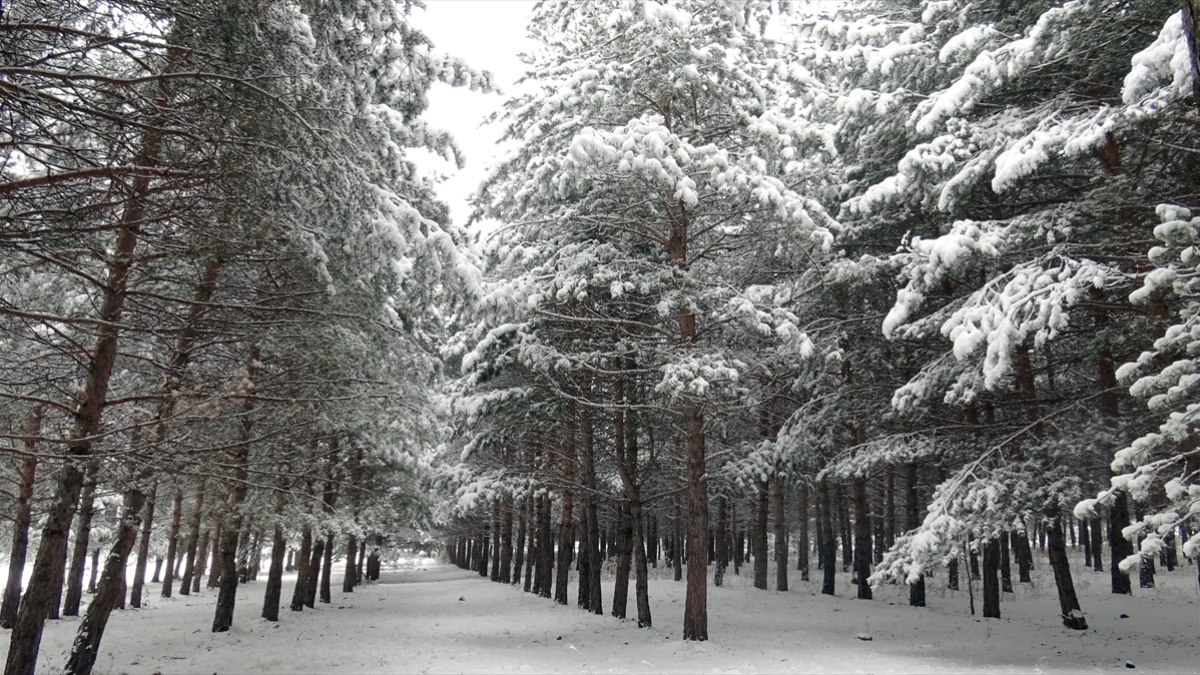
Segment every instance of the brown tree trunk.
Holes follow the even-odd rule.
[[[343,593],[352,593],[357,582],[357,568],[358,540],[354,533],[347,534],[346,555],[343,582]]]
[[[145,579],[150,552],[150,543],[152,531],[158,484],[158,478],[154,478],[146,498],[144,509],[144,515],[141,521],[133,579],[129,589],[129,600],[131,607],[140,608],[144,594]],[[159,572],[155,570],[156,578]]]
[[[139,513],[146,501],[143,492],[133,490],[124,496],[123,514],[112,551],[109,555],[101,581],[80,625],[64,670],[75,675],[86,675],[91,672],[108,619],[113,609],[124,596],[126,566],[138,532],[140,522]]]
[[[238,441],[230,451],[229,462],[233,470],[232,483],[229,489],[229,510],[220,541],[220,566],[221,576],[212,632],[226,632],[232,625],[238,581],[237,572],[237,556],[240,533],[246,522],[242,511],[248,493],[249,461],[249,448],[253,419],[250,414],[253,408],[252,400],[248,397],[242,408],[243,417]],[[247,388],[252,395],[259,364],[260,352],[257,343],[250,343],[246,371]],[[173,529],[177,530],[178,517],[173,516]],[[214,573],[218,565],[217,560],[214,560]]]
[[[1057,518],[1047,529],[1047,543],[1049,563],[1055,577],[1063,625],[1068,628],[1076,630],[1086,630],[1088,626],[1080,606],[1073,584],[1062,529],[1061,518]]]
[[[72,553],[66,572],[66,590],[62,611],[62,616],[78,616],[82,597],[84,573],[88,552],[91,525],[95,511],[95,493],[97,482],[96,473],[99,467],[94,463],[90,463],[86,471],[87,475],[81,494]]]
[[[519,501],[519,512],[517,516],[517,526],[516,539],[513,545],[513,569],[511,583],[520,584],[522,580],[522,575],[526,554],[525,550],[529,507],[529,496],[524,496]]]
[[[612,616],[621,619],[626,619],[628,599],[628,592],[632,562],[632,524],[630,520],[628,503],[622,503],[618,509],[618,518],[616,542],[616,558],[615,581],[611,612]]]
[[[916,462],[910,462],[905,465],[904,481],[905,495],[905,529],[911,531],[920,526],[920,505],[917,485],[918,467]],[[909,583],[909,605],[915,607],[926,607],[925,579],[922,573],[915,583]]]
[[[211,538],[211,568],[209,572],[206,588],[219,588],[220,580],[222,566],[220,562],[220,547],[224,532],[224,516],[222,515],[217,520],[215,530]]]
[[[99,573],[101,549],[98,547],[93,549],[91,556],[91,562],[88,589],[88,594],[95,594],[99,577]]]
[[[281,603],[282,581],[285,554],[287,547],[283,528],[280,522],[286,503],[286,494],[284,490],[288,487],[285,481],[280,490],[275,493],[275,510],[276,522],[273,528],[272,550],[267,582],[264,594],[264,603],[261,617],[271,622],[278,621]]]
[[[1093,518],[1090,522],[1090,543],[1092,551],[1092,563],[1094,571],[1103,571],[1103,523],[1100,518]]]
[[[767,590],[768,586],[768,544],[767,535],[769,511],[769,483],[765,481],[760,481],[755,484],[755,492],[751,510],[753,517],[751,552],[753,558],[754,580],[753,585],[755,589]]]
[[[492,510],[490,527],[491,535],[491,565],[490,580],[494,582],[498,582],[500,578],[499,570],[500,554],[500,508],[499,499],[492,499]]]
[[[583,504],[584,518],[586,523],[587,537],[581,555],[587,555],[589,567],[587,576],[588,600],[588,609],[595,614],[603,615],[601,578],[602,568],[601,552],[598,547],[600,527],[596,500],[597,482],[594,462],[593,427],[590,412],[585,409],[580,411],[579,420],[580,444],[579,442],[581,483],[586,492]]]
[[[574,547],[574,504],[572,490],[565,488],[562,492],[558,539],[557,565],[554,600],[558,604],[567,605],[569,601],[569,568],[571,564]],[[564,454],[562,462],[565,485],[573,485],[575,481],[576,451],[576,409],[573,404],[568,406],[564,423]],[[581,583],[586,583],[586,579],[581,579]]]
[[[319,602],[326,604],[331,603],[332,556],[334,544],[334,536],[333,532],[329,532],[326,536],[321,567],[320,584]]]
[[[798,500],[799,504],[797,556],[797,569],[800,573],[801,581],[808,582],[810,575],[810,565],[809,554],[810,550],[809,527],[810,497],[808,484],[804,484],[800,488]]]
[[[784,489],[782,479],[777,475],[771,480],[772,500],[772,507],[774,514],[774,536],[776,571],[776,583],[777,591],[788,591],[788,551],[786,513]]]
[[[551,529],[552,504],[548,494],[544,493],[538,497],[538,527],[537,576],[534,590],[541,597],[550,598],[552,593],[552,583],[554,552],[554,543],[552,538]]]
[[[861,477],[855,477],[852,482],[852,493],[854,513],[854,573],[857,586],[857,598],[862,599],[872,599],[872,592],[868,579],[870,575],[872,557],[871,538],[871,525],[868,513],[865,479]]]
[[[172,502],[172,511],[169,531],[166,570],[161,589],[161,596],[168,599],[172,596],[178,552],[178,543],[181,524],[183,496],[181,491],[177,487]]]
[[[206,488],[207,476],[201,476],[198,483],[195,502],[189,521],[189,531],[185,565],[179,588],[179,593],[186,596],[191,593],[194,580],[197,576],[196,568],[197,562],[197,553],[205,551],[199,542],[202,516],[206,494]]]
[[[1133,553],[1133,545],[1122,535],[1123,530],[1129,525],[1128,497],[1123,493],[1117,492],[1109,511],[1109,528],[1111,588],[1113,594],[1132,594],[1129,575],[1120,569],[1120,562]]]
[[[1010,558],[1011,536],[1010,532],[1006,531],[1001,533],[999,542],[1000,552],[1000,584],[1002,593],[1014,593],[1013,588],[1011,574],[1011,563]]]
[[[729,541],[726,532],[728,528],[728,500],[723,496],[718,498],[718,506],[716,538],[715,567],[713,582],[714,587],[721,587],[723,583],[723,578],[729,562]]]
[[[821,594],[834,596],[837,567],[837,544],[834,534],[834,510],[832,506],[832,490],[827,479],[822,479],[820,485],[820,496],[821,500],[819,524],[820,532],[819,557],[823,574]]]
[[[999,579],[1000,543],[998,539],[989,539],[984,546],[983,555],[983,572],[982,576],[983,596],[983,617],[988,618],[1000,618],[1000,590]]]
[[[32,521],[31,514],[31,505],[35,482],[38,457],[36,450],[36,437],[40,434],[42,418],[42,406],[33,407],[26,419],[23,447],[26,453],[21,464],[13,527],[12,545],[10,550],[8,575],[2,603],[0,603],[0,628],[11,629],[16,621],[20,600],[22,578],[27,558],[30,526]]]
[[[514,549],[513,534],[513,500],[511,496],[506,496],[503,500],[501,506],[500,551],[498,580],[502,583],[509,584],[512,580],[512,570]]]

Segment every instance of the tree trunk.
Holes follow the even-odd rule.
[[[178,551],[178,542],[181,524],[183,499],[181,491],[177,488],[172,503],[172,512],[169,531],[166,572],[161,589],[161,596],[169,599],[172,595]]]
[[[1123,536],[1122,532],[1129,524],[1128,499],[1124,493],[1117,492],[1109,511],[1109,528],[1108,533],[1110,548],[1111,591],[1115,594],[1132,594],[1129,576],[1120,567],[1120,562],[1133,553],[1132,544]]]
[[[1086,519],[1079,520],[1079,532],[1078,536],[1079,546],[1082,550],[1084,554],[1084,564],[1085,568],[1092,568],[1092,549],[1090,541],[1090,519]]]
[[[283,514],[286,502],[286,494],[283,490],[287,488],[286,482],[275,494],[275,507],[276,523],[273,528],[271,559],[266,587],[264,594],[264,603],[261,617],[272,622],[278,621],[281,601],[283,568],[287,545],[283,528],[280,519]]]
[[[511,583],[516,584],[521,583],[523,569],[525,561],[525,551],[527,531],[528,506],[529,496],[520,498],[520,511],[517,517],[517,528],[516,539],[513,545],[513,569]]]
[[[1063,625],[1068,628],[1076,630],[1086,630],[1088,626],[1080,607],[1074,587],[1064,541],[1061,518],[1057,518],[1047,529],[1047,542],[1049,563],[1055,577]]]
[[[765,481],[758,481],[755,486],[755,494],[751,509],[754,519],[752,534],[752,549],[754,576],[753,588],[764,590],[768,589],[768,546],[767,535],[769,511],[769,483]]]
[[[809,582],[810,572],[809,551],[810,547],[809,532],[809,513],[810,509],[809,500],[809,486],[805,484],[800,487],[798,500],[799,504],[797,556],[797,569],[800,573],[801,582]]]
[[[574,546],[574,503],[572,490],[566,489],[562,491],[561,510],[558,533],[557,567],[554,596],[554,601],[559,604],[567,605],[569,601],[569,568],[572,562]],[[568,405],[564,427],[564,454],[562,464],[565,485],[575,484],[577,412],[575,405]],[[580,583],[586,584],[586,579],[581,578]]]
[[[27,558],[31,517],[31,506],[38,461],[35,438],[40,434],[42,418],[42,406],[35,406],[30,412],[26,420],[23,446],[26,453],[22,461],[19,476],[19,484],[14,518],[12,544],[10,552],[8,575],[2,603],[0,603],[0,628],[8,629],[13,627],[16,621],[20,600],[22,578]]]
[[[211,538],[211,567],[206,585],[207,588],[219,588],[221,571],[220,556],[220,547],[224,532],[223,516],[217,520],[216,528]]]
[[[199,543],[202,516],[206,494],[206,488],[207,476],[201,476],[198,483],[195,503],[189,521],[188,543],[186,553],[186,560],[179,590],[180,595],[189,595],[192,589],[193,581],[197,576],[196,568],[197,562],[197,553],[206,551]]]
[[[307,594],[307,589],[310,585],[309,581],[313,543],[312,530],[310,525],[306,523],[302,528],[301,539],[301,546],[296,559],[297,577],[290,605],[291,611],[302,611],[306,604]]]
[[[1200,0],[1180,0],[1183,30],[1189,51],[1194,99],[1198,111],[1200,111]]]
[[[586,552],[589,564],[587,583],[589,597],[588,608],[594,614],[603,615],[602,600],[602,560],[598,542],[601,527],[598,516],[598,509],[595,496],[598,492],[597,481],[594,462],[594,439],[592,419],[589,411],[585,409],[580,411],[579,421],[580,443],[580,462],[581,482],[587,493],[583,501],[584,519],[587,524],[587,540],[582,554]],[[700,560],[705,560],[702,554]]]
[[[96,591],[99,575],[101,549],[98,547],[93,549],[91,556],[91,562],[88,587],[87,592],[93,595]]]
[[[87,467],[87,477],[81,495],[72,553],[66,573],[66,590],[62,612],[62,616],[78,616],[82,597],[84,570],[87,559],[91,526],[95,510],[95,493],[97,482],[96,473],[99,467],[94,462]]]
[[[238,582],[236,564],[240,532],[245,523],[242,511],[248,493],[249,461],[249,448],[253,419],[250,414],[253,408],[252,401],[248,397],[242,408],[242,418],[238,441],[230,451],[229,460],[233,470],[232,481],[229,493],[229,511],[221,539],[220,563],[221,577],[213,623],[212,632],[227,632],[232,625]],[[246,387],[252,395],[261,353],[258,345],[252,342],[248,349],[246,372]],[[177,535],[178,517],[173,515],[173,529]],[[214,571],[218,562],[214,560]]]
[[[777,591],[788,592],[788,550],[786,514],[784,488],[782,480],[777,474],[771,481],[772,499],[772,506],[774,514],[774,536],[776,571],[776,585]]]
[[[1093,518],[1090,522],[1090,542],[1092,553],[1092,564],[1095,571],[1103,572],[1103,524],[1100,518]]]
[[[1028,530],[1023,528],[1021,531],[1012,531],[1010,534],[1010,541],[1012,545],[1013,552],[1018,564],[1018,574],[1019,582],[1024,583],[1031,583],[1031,572],[1033,565],[1033,561],[1032,552],[1029,541]]]
[[[868,513],[865,479],[857,476],[852,482],[854,517],[854,536],[855,540],[854,555],[854,572],[857,585],[857,598],[862,599],[872,599],[872,591],[868,579],[870,575],[873,556],[871,544],[871,525]]]
[[[500,579],[499,569],[501,544],[500,543],[500,516],[499,512],[500,508],[499,499],[492,499],[492,510],[490,527],[491,535],[491,544],[490,549],[491,553],[490,566],[491,564],[490,580],[497,583]]]
[[[716,587],[721,587],[723,583],[723,578],[729,562],[729,543],[727,532],[729,526],[728,519],[728,500],[724,496],[717,498],[718,507],[715,548],[715,569],[712,583]]]
[[[505,496],[501,505],[501,515],[500,552],[498,580],[502,583],[509,584],[512,580],[512,570],[514,549],[513,534],[513,500],[511,496]]]
[[[123,508],[124,512],[117,533],[113,548],[108,558],[102,578],[81,622],[64,670],[75,675],[86,675],[91,672],[108,619],[113,609],[125,595],[125,577],[128,559],[138,533],[140,522],[139,513],[147,499],[141,491],[133,490],[125,494]]]
[[[1011,564],[1010,557],[1011,535],[1010,531],[1003,531],[1000,536],[999,544],[1000,550],[1000,581],[1002,593],[1014,593],[1011,576]]]
[[[161,573],[165,560],[161,556],[156,556],[155,561],[155,567],[151,581],[151,583],[161,583]]]
[[[921,521],[919,495],[917,486],[918,466],[916,462],[910,462],[905,465],[904,479],[905,497],[905,529],[911,531],[919,527]],[[909,583],[909,605],[913,607],[926,607],[925,581],[924,574],[920,574],[915,583]]]
[[[630,521],[629,508],[628,503],[624,503],[619,506],[616,542],[616,560],[615,579],[611,615],[619,619],[626,619],[628,599],[628,592],[632,560],[632,525]]]
[[[346,555],[342,588],[343,593],[352,593],[357,582],[357,568],[358,540],[354,533],[347,534]]]
[[[819,553],[823,576],[821,593],[827,595],[834,595],[835,591],[837,544],[834,535],[834,510],[831,505],[832,499],[832,492],[827,479],[822,479],[820,487],[822,500],[820,524],[821,532],[820,552]]]
[[[983,596],[983,617],[988,618],[1000,618],[1000,586],[999,581],[1000,543],[998,539],[992,538],[985,543],[983,553],[983,572],[982,576]]]
[[[334,534],[330,531],[326,536],[323,549],[323,557],[321,567],[319,601],[324,604],[331,603],[332,556],[334,544]]]

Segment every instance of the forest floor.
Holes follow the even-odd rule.
[[[591,615],[450,566],[428,563],[413,569],[384,569],[381,580],[345,595],[335,588],[332,603],[294,614],[284,607],[278,624],[260,619],[263,581],[240,586],[233,630],[222,634],[209,633],[215,592],[161,599],[154,583],[144,609],[115,612],[105,634],[95,671],[102,673],[346,673],[450,672],[691,673],[801,672],[816,673],[968,672],[991,673],[1148,671],[1153,672],[1198,672],[1200,663],[1200,604],[1194,566],[1159,575],[1157,588],[1121,597],[1108,594],[1108,573],[1074,570],[1090,630],[1070,631],[1060,626],[1053,584],[1042,564],[1030,584],[1017,584],[1016,594],[1004,594],[1001,620],[969,616],[967,591],[943,591],[940,579],[931,584],[928,608],[908,608],[904,587],[885,587],[872,602],[853,599],[847,575],[839,575],[839,597],[821,596],[816,582],[801,582],[793,571],[792,592],[756,591],[747,575],[728,575],[726,586],[709,590],[709,643],[690,643],[680,640],[684,583],[671,581],[669,569],[653,569],[650,590],[654,628],[638,629],[634,621]],[[58,672],[78,624],[77,617],[47,622],[38,672]],[[289,601],[294,575],[286,576],[284,602]],[[611,599],[611,575],[603,592],[607,610]],[[7,650],[8,630],[0,633],[0,649]]]

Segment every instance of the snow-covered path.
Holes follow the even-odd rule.
[[[263,583],[242,585],[232,632],[210,634],[213,593],[162,600],[153,585],[148,608],[114,613],[97,662],[97,672],[230,673],[556,672],[602,673],[613,672],[1057,672],[1124,671],[1126,661],[1151,672],[1195,672],[1197,665],[1196,639],[1200,616],[1195,590],[1187,588],[1191,567],[1180,570],[1157,589],[1133,598],[1114,598],[1101,593],[1106,576],[1084,572],[1079,582],[1093,629],[1079,634],[1056,625],[1053,597],[1007,596],[1001,620],[978,621],[966,615],[965,593],[930,596],[931,608],[914,610],[902,605],[898,589],[884,589],[887,598],[868,602],[815,595],[810,584],[799,584],[789,593],[755,591],[746,577],[731,577],[725,588],[710,589],[710,643],[680,642],[683,584],[657,577],[650,585],[655,628],[641,631],[634,622],[587,614],[445,565],[413,570],[386,570],[381,582],[345,595],[335,590],[332,603],[299,613],[284,610],[277,625],[258,619]],[[61,664],[78,620],[49,622],[39,672],[54,672]],[[611,601],[611,580],[605,590],[605,603]],[[7,649],[6,631],[0,635],[0,648]],[[871,635],[870,643],[856,638],[859,633]],[[290,575],[283,596],[290,598]]]

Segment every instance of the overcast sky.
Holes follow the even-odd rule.
[[[427,33],[437,50],[462,57],[475,67],[492,72],[498,85],[507,91],[522,74],[524,67],[517,55],[526,48],[525,28],[534,0],[426,0],[427,10],[414,10],[413,23]],[[466,155],[467,167],[459,172],[452,164],[438,161],[418,162],[427,169],[450,176],[439,188],[439,195],[450,205],[453,220],[461,225],[469,214],[466,200],[483,176],[495,155],[499,129],[494,127],[479,128],[485,117],[500,107],[504,97],[497,94],[482,94],[440,85],[430,93],[430,108],[426,116],[432,125],[451,131]]]

